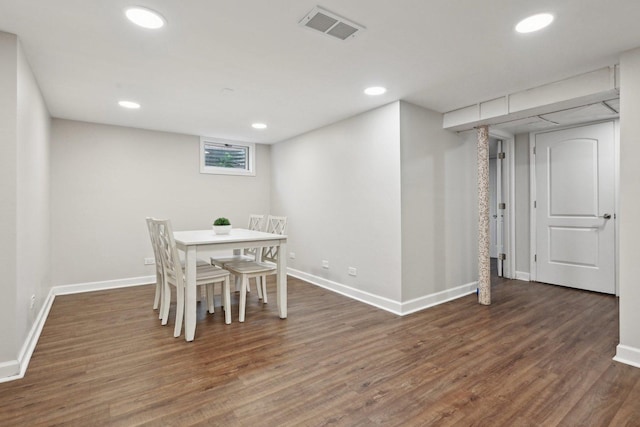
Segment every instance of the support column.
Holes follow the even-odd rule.
[[[478,284],[478,303],[485,305],[491,305],[490,260],[489,203],[489,137],[488,126],[484,125],[477,128],[477,150],[478,172],[478,208],[479,213],[478,228],[478,267],[479,271]]]

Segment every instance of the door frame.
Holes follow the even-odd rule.
[[[575,128],[602,123],[613,122],[614,128],[614,202],[615,209],[614,219],[617,219],[617,214],[619,210],[619,152],[620,142],[619,119],[610,119],[569,125],[550,129],[535,131],[529,133],[529,141],[530,199],[530,281],[537,281],[537,272],[535,255],[537,251],[537,239],[536,235],[537,227],[536,209],[534,205],[537,199],[536,178],[536,164],[534,151],[535,147],[535,136],[539,134]],[[619,297],[619,288],[618,284],[619,274],[619,221],[616,220],[614,224],[614,281],[615,295]]]
[[[506,205],[504,212],[504,225],[502,238],[503,242],[503,252],[506,258],[503,262],[503,277],[511,279],[515,278],[516,265],[515,254],[515,169],[515,136],[508,132],[502,130],[489,127],[489,136],[495,138],[502,140],[502,149],[505,154],[501,169],[501,177],[497,176],[497,181],[500,180],[502,188],[503,201]]]

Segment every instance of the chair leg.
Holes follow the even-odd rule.
[[[208,310],[210,314],[213,314],[215,309],[214,307],[215,303],[215,294],[214,292],[215,288],[215,284],[211,283],[206,285],[207,298],[208,306]]]
[[[261,276],[260,281],[261,283],[257,285],[262,287],[263,304],[266,304],[268,302],[267,299],[266,277],[267,276]]]
[[[201,287],[200,292],[200,301],[203,305],[207,300],[207,294],[206,289],[205,287]]]
[[[156,271],[156,285],[154,301],[154,310],[158,308],[158,319],[162,319],[163,308],[164,300],[164,288],[165,284],[164,277],[163,273]]]
[[[163,287],[163,291],[161,307],[161,324],[165,326],[168,322],[168,318],[170,306],[171,296],[171,291],[168,283],[164,283]]]
[[[159,308],[160,300],[161,298],[162,282],[159,277],[157,277],[154,300],[153,309],[155,310]]]
[[[231,321],[231,315],[230,292],[230,282],[229,277],[226,277],[223,286],[224,309],[225,313],[225,323],[230,325]]]
[[[247,287],[248,279],[247,275],[242,274],[242,279],[240,292],[239,311],[239,322],[244,322],[245,318],[246,301]]]
[[[154,309],[158,308],[158,318],[162,320],[162,315],[164,311],[164,300],[165,300],[164,296],[165,292],[164,291],[165,285],[164,278],[163,274],[157,273],[156,278],[156,291],[154,301]],[[157,303],[157,308],[156,306]]]
[[[162,319],[163,314],[164,310],[165,300],[164,293],[165,295],[164,289],[164,285],[162,282],[159,287],[160,288],[159,297],[159,302],[158,319]],[[158,289],[155,290],[158,291]]]
[[[174,337],[178,338],[181,334],[182,327],[182,323],[184,318],[185,295],[185,291],[184,287],[177,286],[177,292],[176,315],[174,333]]]
[[[255,277],[257,293],[258,293],[258,298],[259,300],[263,299],[263,295],[260,276],[256,276],[258,277]]]

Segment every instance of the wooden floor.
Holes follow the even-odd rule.
[[[427,425],[486,426],[640,426],[640,370],[612,361],[618,341],[618,310],[616,297],[546,285],[506,280],[493,286],[493,305],[479,306],[475,294],[402,318],[295,279],[289,278],[289,318],[283,321],[277,317],[274,282],[269,282],[270,304],[262,307],[254,292],[249,298],[246,324],[237,323],[237,294],[234,298],[234,324],[224,325],[221,310],[207,316],[200,304],[195,342],[172,338],[173,325],[161,327],[151,306],[153,285],[57,297],[24,379],[0,385],[0,426],[76,425],[80,426],[193,425],[244,426],[423,426]]]

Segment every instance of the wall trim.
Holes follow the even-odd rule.
[[[516,271],[515,274],[515,279],[518,280],[527,281],[531,281],[530,278],[530,273],[526,272]]]
[[[332,291],[356,300],[384,310],[400,316],[409,314],[437,305],[471,294],[476,292],[477,282],[470,283],[454,288],[428,295],[404,302],[400,302],[373,294],[333,281],[297,270],[288,267],[288,274],[293,277],[303,280],[312,284]]]
[[[57,295],[65,295],[135,286],[146,285],[155,282],[156,278],[155,275],[123,279],[56,286],[52,287],[46,299],[33,324],[16,360],[0,363],[0,383],[11,381],[23,378],[25,374],[50,310]]]
[[[155,283],[156,279],[156,275],[151,275],[149,276],[144,276],[131,278],[102,281],[55,286],[53,289],[55,295],[65,295],[88,292],[136,286]]]
[[[639,368],[640,368],[640,349],[632,347],[619,344],[616,349],[616,354],[612,360],[622,363]]]
[[[11,381],[16,379],[23,378],[19,375],[20,369],[20,364],[18,360],[12,360],[0,363],[0,383]],[[18,372],[18,374],[15,373]]]
[[[2,369],[3,365],[8,363],[0,364],[0,383],[23,378],[25,374],[39,338],[47,318],[55,296],[52,289],[51,289],[33,324],[21,349],[18,355],[18,360],[9,362],[13,368],[10,372]]]
[[[287,274],[291,276],[305,281],[320,287],[327,289],[356,300],[401,316],[401,304],[396,301],[347,286],[327,279],[290,268],[287,268]]]
[[[402,315],[406,315],[454,300],[468,295],[476,293],[478,285],[477,280],[460,286],[424,296],[402,303]]]

